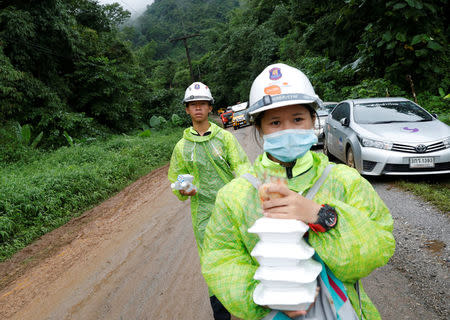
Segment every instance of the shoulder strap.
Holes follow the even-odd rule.
[[[356,291],[358,295],[359,302],[360,312],[359,318],[362,320],[363,320],[363,316],[362,307],[361,297],[359,283],[360,280],[357,280],[354,285]]]
[[[251,174],[250,173],[246,173],[240,176],[241,177],[247,180],[257,189],[260,187],[261,183],[261,181],[257,178]]]
[[[310,201],[314,197],[325,180],[330,172],[334,164],[329,164],[324,170],[321,176],[309,190],[305,196],[305,198],[309,199]]]

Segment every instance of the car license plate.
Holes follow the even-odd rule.
[[[409,158],[409,164],[410,168],[431,168],[435,166],[434,163],[434,158],[432,157],[421,157],[419,158]]]

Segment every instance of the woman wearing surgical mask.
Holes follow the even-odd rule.
[[[235,179],[220,190],[217,196],[215,208],[205,233],[202,271],[210,289],[232,314],[242,319],[372,319],[381,319],[379,313],[360,285],[359,279],[368,276],[374,269],[386,264],[394,252],[395,242],[392,234],[393,221],[388,209],[368,182],[355,170],[344,165],[331,165],[325,155],[311,152],[310,148],[318,141],[313,130],[316,109],[319,100],[306,76],[299,70],[283,64],[276,64],[267,67],[254,81],[250,93],[248,114],[264,141],[264,153],[257,158],[250,173],[254,179],[243,176]],[[253,293],[259,281],[252,279],[259,264],[250,254],[259,240],[258,236],[247,231],[256,220],[263,217],[281,219],[296,219],[308,224],[311,230],[307,234],[307,241],[315,250],[314,258],[322,263],[326,271],[318,277],[318,294],[315,302],[308,310],[280,311],[256,304],[253,299]],[[256,186],[268,176],[287,180],[286,184],[266,184],[265,193],[278,194],[277,198],[262,202]],[[308,198],[312,189],[318,189]]]

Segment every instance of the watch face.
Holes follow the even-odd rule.
[[[325,221],[328,227],[329,225],[330,227],[334,225],[335,221],[335,217],[333,213],[332,212],[328,212],[328,214],[326,218],[325,217]]]
[[[336,226],[337,222],[337,214],[334,208],[328,205],[323,205],[321,209],[319,210],[317,224],[321,225],[326,231]]]

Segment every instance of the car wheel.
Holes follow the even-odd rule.
[[[352,167],[350,168],[355,168],[355,163],[354,154],[352,149],[350,145],[346,153],[346,162],[347,166]]]

